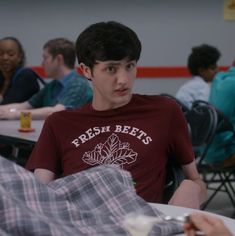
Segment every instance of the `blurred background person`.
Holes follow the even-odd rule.
[[[33,119],[44,119],[54,112],[70,108],[78,108],[84,104],[91,101],[93,92],[88,81],[85,77],[79,75],[75,69],[75,47],[74,43],[64,38],[57,38],[47,41],[43,48],[43,59],[42,64],[46,74],[52,81],[46,84],[43,89],[42,89],[25,102],[21,103],[16,103],[0,106],[0,119],[19,119],[21,111],[26,111],[31,112]]]
[[[0,39],[0,104],[6,104],[18,102],[23,102],[29,99],[34,94],[39,91],[40,87],[38,81],[39,76],[35,73],[32,69],[24,67],[25,65],[25,53],[21,44],[17,38],[11,37],[7,37]]]
[[[234,60],[231,67],[226,71],[218,73],[212,83],[211,89],[211,93],[209,98],[209,102],[225,115],[227,119],[231,122],[235,130],[235,102],[234,104],[235,96],[235,60]],[[235,141],[234,134],[230,131],[222,132],[217,134],[214,138],[211,144],[207,154],[205,158],[206,161],[212,164],[216,164],[221,165],[225,167],[234,166],[235,169]]]
[[[206,44],[201,44],[203,45],[197,46],[192,48],[192,51],[188,58],[188,62],[187,63],[188,69],[193,77],[192,79],[180,87],[176,94],[176,98],[178,99],[186,106],[190,109],[192,107],[192,103],[196,100],[201,100],[208,101],[210,92],[210,83],[214,78],[214,77],[218,71],[217,62],[220,58],[221,54],[217,48]]]

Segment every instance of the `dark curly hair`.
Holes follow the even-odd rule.
[[[208,68],[211,66],[216,65],[221,55],[220,51],[215,47],[205,44],[201,44],[203,45],[197,46],[192,48],[192,51],[188,58],[188,62],[187,65],[190,72],[193,76],[199,75],[199,68],[207,69]]]
[[[140,56],[141,50],[141,43],[136,34],[133,30],[126,26],[120,23],[112,21],[107,22],[102,22],[96,23],[91,25],[82,32],[78,37],[76,41],[76,51],[78,63],[83,63],[88,66],[92,69],[97,60],[103,61],[112,60],[120,60],[126,58],[138,61]]]

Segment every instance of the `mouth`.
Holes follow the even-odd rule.
[[[115,94],[117,94],[119,96],[124,96],[128,94],[129,93],[129,89],[125,88],[121,88],[123,89],[117,89],[115,90]]]
[[[2,63],[1,66],[2,69],[7,69],[11,68],[11,64],[6,63]]]

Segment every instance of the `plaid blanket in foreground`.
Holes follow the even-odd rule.
[[[142,214],[150,216],[159,216],[163,214],[136,195],[130,174],[114,166],[99,166],[52,182],[48,185],[41,184],[32,173],[13,163],[0,157],[0,221],[0,235],[41,235],[54,235],[58,236],[75,235],[129,235],[123,224],[124,217],[129,213]],[[170,235],[183,229],[175,223],[166,222],[168,223],[155,224],[149,235]]]

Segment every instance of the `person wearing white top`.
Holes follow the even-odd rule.
[[[221,54],[218,49],[214,47],[209,45],[204,44],[199,46],[192,48],[192,51],[188,58],[188,69],[194,78],[182,85],[179,89],[176,94],[176,98],[178,99],[186,106],[190,109],[192,107],[192,103],[197,100],[201,100],[208,101],[210,92],[210,83],[214,78],[218,70],[217,62],[220,58]]]

